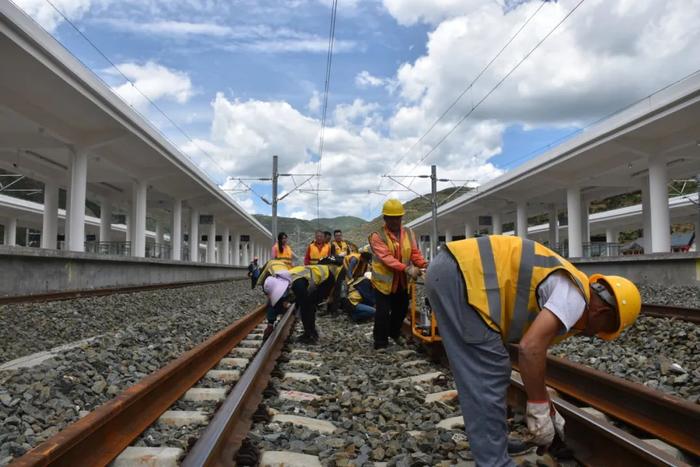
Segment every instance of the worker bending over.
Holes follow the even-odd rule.
[[[372,252],[371,281],[376,293],[376,310],[373,333],[375,349],[387,348],[389,336],[396,342],[400,341],[401,326],[406,315],[409,301],[408,290],[408,278],[415,280],[420,274],[420,268],[425,268],[427,263],[417,246],[412,230],[402,227],[402,218],[405,212],[402,203],[397,199],[389,199],[384,204],[382,210],[385,224],[380,231],[369,235],[369,244]]]
[[[320,259],[330,256],[330,247],[329,243],[325,242],[325,236],[323,232],[318,229],[315,233],[315,239],[307,248],[304,260],[304,265],[316,265]]]
[[[293,260],[296,256],[293,251],[290,245],[288,245],[288,235],[284,232],[280,232],[277,237],[277,242],[273,245],[271,253],[272,253],[271,258],[283,261],[290,269],[293,265]]]
[[[340,268],[336,266],[316,265],[312,266],[300,266],[289,269],[270,268],[267,275],[263,280],[263,290],[268,298],[268,325],[263,337],[270,334],[276,317],[287,309],[286,303],[295,303],[299,308],[304,331],[297,341],[306,344],[316,344],[319,340],[319,335],[315,323],[317,305],[322,301],[328,299],[335,290],[340,290],[336,286],[339,279]]]
[[[589,277],[553,251],[536,242],[511,236],[487,236],[478,238],[449,242],[430,264],[426,279],[426,292],[437,319],[439,331],[456,382],[460,404],[472,453],[478,466],[514,466],[507,453],[506,395],[511,373],[509,354],[505,346],[509,343],[519,343],[519,367],[528,397],[526,419],[532,443],[545,448],[551,444],[556,433],[564,440],[564,420],[551,404],[545,386],[545,372],[547,347],[575,333],[612,340],[634,322],[640,312],[641,300],[639,292],[633,283],[622,277],[596,274]]]
[[[342,231],[336,228],[333,233],[334,238],[331,244],[331,255],[338,257],[343,257],[351,253],[350,248],[348,243],[343,240]]]

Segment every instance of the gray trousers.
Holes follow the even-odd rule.
[[[472,453],[478,466],[515,466],[507,451],[508,434],[506,396],[511,370],[510,359],[499,334],[488,327],[476,311],[467,302],[463,277],[458,265],[449,252],[443,251],[429,264],[426,280],[426,292],[437,319],[440,334],[458,390],[460,405]]]

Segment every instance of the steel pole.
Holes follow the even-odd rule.
[[[431,189],[432,197],[431,195],[432,219],[432,232],[430,237],[431,255],[431,260],[434,259],[437,252],[438,235],[437,212],[437,184],[436,165],[431,165]]]
[[[273,242],[276,241],[278,232],[277,219],[278,188],[278,156],[274,154],[273,158],[272,175],[272,211],[271,228],[272,232]]]

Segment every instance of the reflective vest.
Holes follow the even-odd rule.
[[[347,273],[346,277],[351,280],[355,277],[361,276],[365,273],[368,268],[368,264],[362,261],[360,253],[350,253],[343,258],[343,265]],[[356,260],[355,269],[351,270],[350,267],[350,262],[354,257]]]
[[[588,277],[555,252],[536,242],[512,236],[493,235],[450,242],[446,244],[448,250],[456,260],[463,275],[468,302],[481,316],[488,326],[500,333],[505,342],[519,342],[540,310],[537,298],[537,288],[554,271],[565,270],[582,292],[588,305],[590,298],[590,290],[588,286]]]
[[[292,268],[292,264],[293,252],[289,245],[285,245],[284,251],[281,254],[279,251],[278,244],[275,244],[274,248],[275,254],[275,259],[283,261],[287,266],[288,270]]]
[[[300,279],[307,279],[309,284],[308,288],[309,293],[314,290],[321,284],[326,281],[329,277],[333,276],[336,281],[340,271],[339,267],[323,265],[314,265],[312,266],[299,266],[291,268],[289,271],[292,277],[292,283]]]
[[[360,303],[364,303],[371,306],[375,305],[373,294],[373,290],[370,281],[364,277],[360,277],[350,282],[348,292],[348,301],[354,306],[356,306]]]
[[[320,259],[330,256],[330,243],[324,243],[320,250],[314,241],[308,247],[309,250],[310,264],[313,265],[317,264]]]
[[[414,237],[413,231],[407,228],[402,228],[401,233],[400,246],[391,241],[388,233],[386,227],[383,227],[381,231],[376,232],[387,246],[391,254],[405,265],[408,266],[411,260],[412,245]],[[376,290],[385,295],[391,294],[395,270],[386,266],[376,254],[372,251],[373,256],[371,269],[372,275],[372,284]],[[370,249],[372,243],[371,238],[374,233],[369,236]]]
[[[348,245],[345,241],[341,241],[340,243],[334,241],[332,242],[334,254],[337,255],[346,255],[350,253],[350,250]]]
[[[284,261],[275,259],[268,261],[264,266],[257,280],[256,285],[262,286],[266,278],[279,272],[280,271],[287,270],[289,269]]]

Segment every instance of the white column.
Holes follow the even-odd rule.
[[[84,252],[85,230],[85,209],[87,178],[87,152],[80,150],[73,153],[71,161],[70,200],[70,216],[68,228],[66,230],[69,235],[69,242],[68,249],[72,251]]]
[[[179,199],[175,199],[173,205],[171,231],[171,258],[174,260],[181,260],[182,238],[182,201]]]
[[[111,242],[111,233],[112,211],[112,203],[108,200],[103,200],[100,206],[101,216],[100,221],[99,242]]]
[[[241,254],[240,249],[241,245],[240,238],[240,232],[236,231],[233,231],[232,234],[233,245],[232,250],[232,265],[237,266],[241,266]]]
[[[642,205],[643,223],[642,227],[643,231],[642,235],[643,237],[643,247],[645,253],[649,253],[652,251],[651,236],[652,238],[651,219],[650,197],[649,188],[649,178],[645,177],[642,182],[641,195],[642,193]]]
[[[230,264],[230,243],[229,239],[230,233],[230,228],[227,226],[225,226],[223,231],[222,242],[222,248],[220,258],[221,256],[221,263],[226,265]]]
[[[257,253],[256,250],[256,244],[255,240],[251,235],[249,243],[249,262],[253,260]]]
[[[475,228],[475,222],[474,218],[469,218],[465,220],[465,238],[472,238],[474,234]]]
[[[492,216],[492,234],[497,235],[501,235],[502,233],[502,221],[501,214],[499,213],[493,213]]]
[[[590,243],[590,224],[589,219],[590,201],[583,199],[581,205],[581,227],[582,231],[581,234],[583,243]]]
[[[189,243],[190,253],[190,261],[194,262],[198,262],[199,258],[199,211],[191,207],[190,212],[191,216],[190,221]]]
[[[243,266],[247,266],[250,262],[248,251],[249,243],[247,242],[242,242],[242,264]]]
[[[4,226],[4,245],[12,246],[16,246],[17,218],[10,218]]]
[[[558,211],[556,205],[551,205],[549,212],[549,248],[556,248],[559,243],[559,232],[558,215]]]
[[[164,230],[162,222],[160,220],[156,219],[155,234],[155,242],[160,245],[164,244]]]
[[[133,182],[132,199],[133,204],[132,209],[132,227],[130,231],[132,237],[131,242],[131,248],[132,256],[137,257],[145,257],[146,231],[147,203],[147,182],[138,180]]]
[[[616,243],[618,242],[619,232],[615,229],[611,227],[607,227],[605,231],[606,237],[606,243]]]
[[[567,201],[568,237],[569,245],[568,243],[569,257],[582,257],[582,242],[581,235],[582,231],[581,226],[581,200],[580,189],[577,187],[572,187],[567,189]]]
[[[519,201],[516,205],[516,235],[526,240],[528,233],[527,203],[524,201]]]
[[[44,202],[43,223],[41,237],[41,248],[52,249],[56,249],[57,245],[58,221],[58,186],[53,182],[46,182],[44,185]]]
[[[126,214],[125,215],[125,223],[126,227],[125,234],[125,241],[127,242],[131,242],[132,216],[131,211],[131,207],[129,207]]]
[[[216,263],[216,223],[214,218],[209,226],[207,245],[207,263]]]
[[[445,239],[445,243],[453,241],[452,240],[452,235],[451,230],[447,229],[446,228],[444,233]]]
[[[663,156],[651,157],[648,162],[649,172],[649,188],[650,210],[651,232],[651,253],[671,252],[670,227],[670,220],[667,185],[668,181],[666,160]]]

